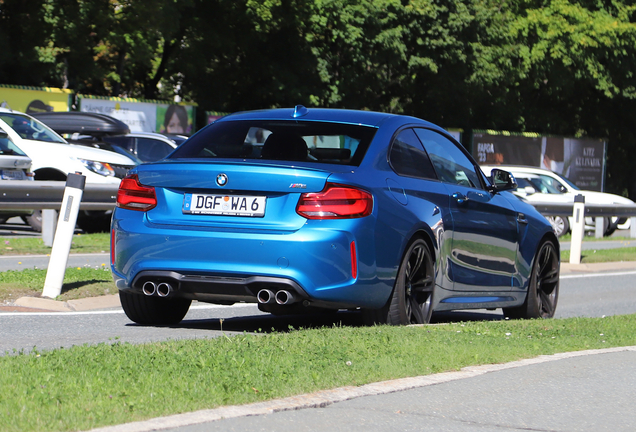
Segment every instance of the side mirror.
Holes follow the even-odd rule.
[[[489,189],[490,193],[495,193],[505,191],[517,189],[518,186],[516,180],[513,175],[509,172],[503,170],[497,169],[493,169],[491,173],[491,185]]]
[[[526,186],[524,189],[526,195],[531,195],[535,193],[536,193],[536,189],[534,187],[530,186]]]
[[[0,129],[0,138],[8,138],[8,134],[4,130]]]

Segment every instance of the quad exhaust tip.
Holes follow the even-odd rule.
[[[259,303],[264,304],[273,303],[275,300],[275,295],[271,290],[265,289],[261,289],[257,294],[257,299]]]
[[[171,284],[165,282],[161,282],[163,283],[158,284],[156,290],[157,295],[160,297],[166,297],[170,295],[172,293],[173,289]]]
[[[166,297],[172,294],[174,289],[172,285],[168,282],[164,282],[156,283],[152,281],[146,281],[142,287],[142,292],[147,296],[153,296]]]
[[[269,304],[276,303],[280,305],[288,305],[297,302],[298,298],[292,293],[286,290],[280,290],[275,293],[268,289],[261,289],[257,294],[257,299],[258,303],[263,304]]]
[[[142,289],[143,293],[148,296],[154,296],[157,290],[157,287],[155,283],[151,281],[148,281],[143,284]]]
[[[276,301],[279,305],[285,305],[295,303],[296,299],[292,293],[288,291],[284,290],[281,290],[276,293],[275,297]]]

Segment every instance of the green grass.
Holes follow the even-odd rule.
[[[603,318],[578,318],[550,320],[472,322],[412,327],[337,327],[264,334],[134,345],[117,343],[84,346],[0,357],[0,419],[3,431],[61,431],[80,430],[232,404],[242,404],[350,385],[355,386],[378,381],[457,370],[470,365],[500,363],[547,354],[589,349],[636,345],[636,314]]]
[[[44,245],[42,239],[38,237],[0,237],[0,255],[45,255],[50,254],[51,248]],[[96,234],[87,234],[83,235],[77,234],[73,236],[71,248],[71,253],[102,253],[110,251],[110,233],[98,233]]]
[[[99,268],[84,267],[80,268],[67,268],[61,295],[57,297],[57,300],[65,301],[74,299],[92,297],[117,293],[117,289],[115,288],[109,267]],[[20,297],[27,296],[40,297],[46,277],[46,270],[38,269],[26,269],[19,271],[10,270],[0,273],[0,303],[7,301],[13,301]]]
[[[581,258],[581,263],[585,264],[590,263],[612,262],[629,261],[636,261],[636,247],[624,247],[626,248],[610,249],[588,250],[582,251]],[[570,251],[561,251],[561,261],[565,263],[569,262],[570,256]]]

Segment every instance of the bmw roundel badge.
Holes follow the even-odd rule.
[[[228,181],[228,178],[226,174],[220,173],[222,174],[217,175],[216,180],[217,185],[222,187],[226,185]]]

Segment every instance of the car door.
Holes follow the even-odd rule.
[[[455,142],[438,132],[428,129],[416,128],[415,131],[427,152],[439,178],[445,185],[450,197],[449,204],[453,223],[452,244],[447,263],[454,290],[463,291],[506,291],[511,290],[513,278],[517,272],[518,230],[518,217],[523,224],[523,220],[504,196],[490,193],[486,189],[482,175],[477,169],[474,163]]]
[[[389,163],[396,175],[386,179],[387,189],[391,197],[400,204],[407,207],[417,220],[406,221],[404,229],[406,235],[414,226],[421,227],[420,222],[424,222],[431,230],[439,251],[448,249],[450,245],[450,234],[452,230],[452,220],[449,210],[449,197],[445,185],[438,180],[432,164],[420,141],[412,128],[401,130],[394,138],[389,153]],[[437,264],[436,283],[446,289],[451,289],[452,284],[447,276],[446,261],[438,260]],[[404,212],[397,211],[389,218],[396,224],[392,227],[398,230],[400,225],[399,220],[404,216]],[[392,210],[395,206],[384,206]]]

